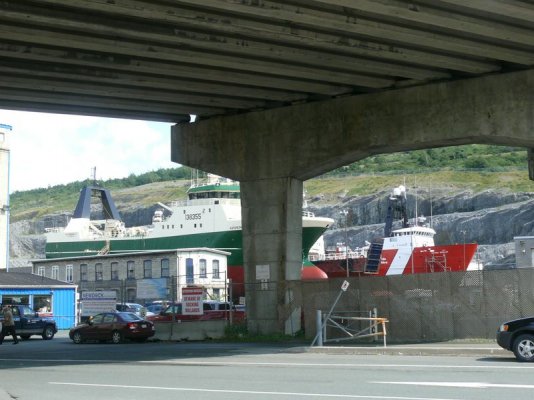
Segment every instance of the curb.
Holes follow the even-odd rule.
[[[480,347],[446,346],[396,346],[392,345],[387,347],[351,347],[333,346],[311,347],[302,347],[299,349],[303,352],[322,354],[345,355],[397,355],[420,356],[470,356],[493,357],[513,357],[513,354],[501,348],[495,347]]]

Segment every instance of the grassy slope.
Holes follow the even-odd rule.
[[[384,190],[388,190],[406,182],[407,186],[412,187],[416,186],[426,188],[438,187],[442,189],[447,188],[453,193],[468,190],[476,192],[492,189],[514,192],[534,192],[534,182],[529,180],[527,171],[490,172],[450,171],[438,171],[434,172],[403,175],[384,174],[366,175],[313,179],[304,183],[309,198],[320,194],[343,195],[353,196],[358,195],[368,195]],[[326,201],[331,196],[325,196]]]
[[[529,180],[527,170],[519,171],[495,172],[467,171],[463,172],[455,171],[424,172],[416,174],[381,174],[335,177],[326,177],[313,179],[305,182],[305,187],[308,199],[318,195],[324,195],[324,203],[340,195],[349,196],[372,194],[382,190],[388,190],[401,184],[405,181],[407,186],[414,187],[414,182],[420,187],[428,188],[437,187],[450,189],[451,193],[467,190],[478,192],[492,188],[505,191],[518,192],[534,192],[534,182]],[[187,189],[189,185],[190,180],[175,180],[177,181],[159,182],[128,188],[116,189],[112,190],[112,195],[119,210],[150,206],[158,202],[168,203],[172,201],[185,199]],[[24,204],[17,203],[16,199],[12,200],[11,220],[15,223],[16,220],[38,218],[50,214],[74,211],[78,198],[78,191],[63,196],[55,195],[38,195],[31,201],[25,200]]]
[[[321,177],[304,182],[308,198],[322,195],[324,203],[341,196],[367,195],[392,188],[404,183],[410,188],[418,187],[447,189],[452,193],[468,190],[475,192],[491,189],[515,192],[534,192],[534,183],[528,179],[526,150],[520,148],[480,145],[468,145],[379,155],[373,156],[330,172]],[[119,209],[145,207],[160,202],[167,203],[171,201],[185,199],[185,194],[191,179],[182,179],[198,174],[186,167],[147,172],[138,176],[132,175],[127,178],[110,180],[101,184],[110,189]],[[74,182],[69,184],[42,189],[14,193],[11,198],[11,221],[38,218],[48,214],[74,211],[83,182]]]
[[[114,189],[110,191],[119,211],[126,209],[130,209],[154,205],[158,202],[168,203],[172,201],[185,199],[185,194],[190,182],[189,180],[176,180],[178,181],[160,182],[138,186],[130,188]],[[48,214],[53,214],[66,212],[70,213],[74,211],[79,197],[79,192],[75,191],[64,195],[40,195],[36,196],[30,201],[24,198],[24,202],[17,202],[16,196],[11,202],[11,221],[15,222],[19,220],[39,218]]]

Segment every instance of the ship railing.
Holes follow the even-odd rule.
[[[190,187],[190,189],[208,186],[211,186],[219,184],[219,185],[223,184],[224,185],[233,185],[240,186],[240,182],[225,178],[220,177],[222,178],[209,179],[208,181],[200,182],[193,182]]]
[[[238,205],[240,204],[240,199],[226,198],[207,198],[205,199],[195,199],[185,204],[188,205],[205,205],[210,206],[223,204]]]
[[[325,261],[340,260],[344,260],[347,258],[352,259],[361,258],[365,258],[367,252],[364,250],[360,250],[358,251],[350,251],[346,253],[344,252],[329,253],[319,254],[309,254],[308,258],[311,262],[316,261]]]
[[[169,203],[170,207],[181,207],[186,205],[187,204],[187,200],[174,200],[176,201],[172,201]]]
[[[316,215],[312,212],[303,210],[302,212],[302,216],[305,217],[314,218],[315,216]]]

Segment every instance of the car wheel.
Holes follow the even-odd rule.
[[[80,344],[84,341],[83,340],[82,336],[80,332],[75,332],[72,339],[75,344]]]
[[[45,327],[42,334],[42,338],[45,340],[50,340],[54,337],[55,333],[53,328],[50,326],[46,326],[48,327]]]
[[[513,350],[517,360],[525,362],[530,362],[534,361],[534,335],[530,334],[525,334],[520,336],[514,341]]]
[[[122,340],[122,336],[120,332],[118,331],[114,331],[112,334],[112,338],[111,340],[113,344],[117,344],[121,342]]]
[[[20,336],[22,340],[26,340],[30,339],[31,335],[26,335],[27,334],[23,335],[20,335]]]

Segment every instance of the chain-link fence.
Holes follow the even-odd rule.
[[[349,278],[350,287],[341,297],[336,310],[368,311],[377,308],[379,317],[388,318],[388,341],[426,341],[449,340],[461,338],[494,338],[498,326],[505,321],[526,316],[534,315],[534,268],[482,271],[454,272],[383,277],[371,277]],[[311,282],[302,282],[305,327],[306,337],[315,336],[315,316],[316,310],[328,311],[339,292],[343,279],[332,279],[327,281]]]

